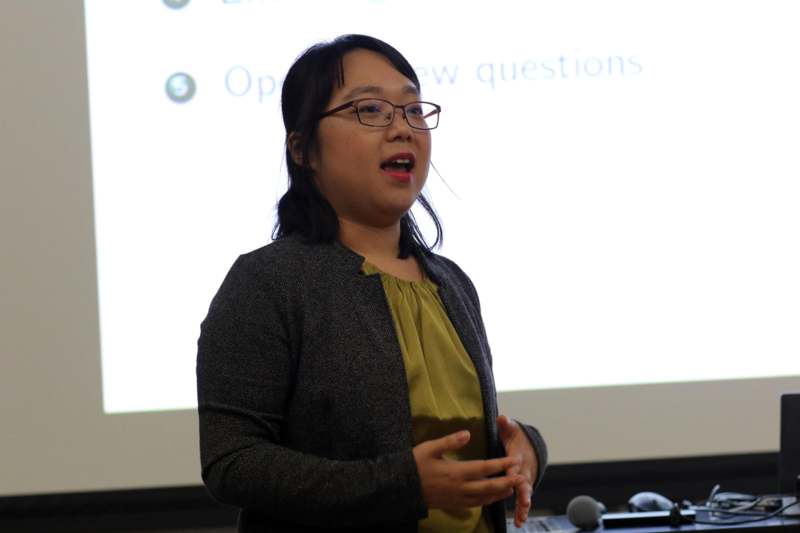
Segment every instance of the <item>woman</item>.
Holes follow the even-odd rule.
[[[409,63],[393,47],[369,36],[349,35],[310,48],[290,67],[282,94],[290,188],[279,203],[276,241],[237,259],[212,302],[200,336],[197,366],[202,477],[215,498],[240,507],[239,531],[505,531],[503,500],[516,492],[516,523],[525,521],[534,485],[541,479],[546,463],[546,446],[536,430],[497,415],[490,354],[474,286],[457,265],[429,250],[408,210],[418,199],[433,217],[439,233],[442,226],[420,192],[426,180],[431,152],[431,131],[438,123],[439,106],[421,101],[419,81]]]

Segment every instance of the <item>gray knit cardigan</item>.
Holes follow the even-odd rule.
[[[197,375],[202,478],[214,498],[240,508],[239,532],[381,531],[386,532],[413,532],[427,512],[414,459],[409,396],[401,351],[380,276],[360,273],[364,258],[338,243],[311,245],[292,235],[237,258],[211,304],[198,341]],[[475,366],[482,394],[490,457],[504,455],[496,427],[497,408],[490,353],[475,287],[454,262],[425,250],[416,253],[427,275],[437,284],[446,311]],[[536,428],[522,425],[539,459],[538,485],[547,464],[547,448]],[[506,531],[502,501],[490,506],[489,515],[496,533]]]

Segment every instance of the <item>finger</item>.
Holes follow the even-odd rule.
[[[509,489],[508,491],[501,493],[477,496],[472,496],[464,497],[463,502],[463,507],[481,507],[489,505],[497,501],[505,500],[513,495],[513,489]]]
[[[531,485],[526,481],[522,485],[517,487],[517,498],[515,512],[515,520],[524,523],[527,519],[531,505]]]
[[[500,415],[497,419],[498,430],[500,438],[504,442],[511,439],[514,435],[514,426],[512,422],[509,418],[504,415]]]
[[[505,496],[509,490],[513,491],[516,486],[520,484],[524,479],[520,476],[505,476],[501,477],[478,480],[466,481],[462,483],[458,489],[462,495],[469,497],[477,497],[497,495]]]
[[[454,462],[453,467],[458,473],[462,479],[468,479],[473,480],[486,478],[494,474],[502,473],[506,473],[508,469],[516,468],[518,471],[521,467],[521,461],[519,457],[503,457],[487,460],[475,460]]]
[[[527,488],[529,485],[523,477],[522,481],[515,486],[515,491],[516,495],[514,504],[515,510],[514,515],[515,525],[519,526],[520,522],[524,522],[527,518],[529,507],[526,507],[526,496],[528,493]]]
[[[482,506],[489,505],[495,502],[506,499],[513,496],[513,487],[498,487],[484,487],[477,489],[473,487],[469,487],[470,492],[467,494],[460,494],[459,497],[472,506]]]
[[[435,440],[427,441],[430,446],[429,452],[432,456],[441,457],[444,453],[457,450],[461,448],[469,442],[470,438],[470,432],[465,430],[450,434]]]
[[[521,454],[510,454],[507,456],[514,459],[518,462],[506,469],[506,474],[510,475],[517,474],[522,474],[522,467],[523,459]]]

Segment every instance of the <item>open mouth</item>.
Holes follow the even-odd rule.
[[[410,173],[414,167],[415,161],[414,155],[410,153],[403,153],[401,154],[396,154],[381,163],[380,167],[383,170],[390,173]]]

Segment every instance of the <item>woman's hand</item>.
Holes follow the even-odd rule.
[[[511,496],[515,486],[520,486],[525,478],[517,473],[520,469],[520,459],[512,456],[488,460],[457,461],[444,458],[442,454],[460,449],[469,441],[470,435],[468,431],[462,431],[437,439],[423,442],[412,448],[420,478],[423,498],[429,508],[450,509],[458,509],[483,506]],[[505,476],[489,478],[491,474],[506,472]]]
[[[521,475],[522,481],[515,486],[516,494],[515,526],[520,528],[527,519],[531,504],[533,482],[536,478],[538,471],[538,463],[536,455],[530,442],[518,423],[501,414],[497,420],[500,438],[506,451],[507,457],[518,459],[517,465],[506,470],[507,475]]]

